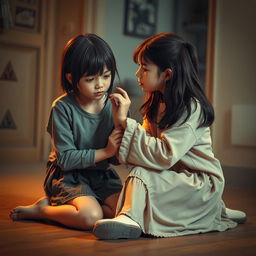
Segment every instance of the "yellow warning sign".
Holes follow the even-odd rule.
[[[11,110],[7,110],[2,120],[0,125],[0,129],[16,129],[16,126],[14,120],[10,111]]]
[[[0,77],[0,80],[11,81],[17,81],[17,77],[13,68],[13,66],[11,62],[9,61],[5,68]]]

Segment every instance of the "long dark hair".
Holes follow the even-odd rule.
[[[62,56],[61,79],[61,86],[64,91],[68,93],[73,92],[78,93],[77,85],[79,81],[84,75],[89,76],[98,74],[102,74],[104,70],[105,65],[111,72],[111,84],[109,89],[107,93],[109,94],[112,90],[113,84],[115,78],[115,74],[118,75],[115,58],[111,49],[109,45],[101,38],[94,34],[87,34],[83,35],[79,35],[69,40],[65,46],[63,52]],[[66,75],[67,73],[71,73],[72,79],[72,84],[67,80]]]
[[[196,102],[198,100],[201,106],[201,111],[199,125],[198,127],[206,127],[211,125],[214,120],[214,111],[212,106],[206,97],[199,80],[198,75],[198,62],[196,50],[192,45],[186,42],[180,37],[171,33],[161,33],[151,37],[142,42],[136,49],[133,56],[135,63],[137,63],[141,60],[149,61],[158,66],[158,70],[162,72],[168,68],[172,70],[172,78],[166,82],[165,90],[163,95],[158,91],[150,93],[141,108],[142,115],[150,121],[158,124],[159,129],[164,129],[169,127],[176,123],[181,117],[184,112],[188,113],[182,123],[185,123],[191,114],[191,105],[192,101]],[[164,114],[161,120],[157,123],[156,120],[158,105],[160,101],[164,102],[166,106]]]

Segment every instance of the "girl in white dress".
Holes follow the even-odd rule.
[[[116,215],[114,219],[98,220],[94,226],[94,234],[101,239],[138,238],[142,233],[159,237],[170,237],[215,231],[222,231],[236,227],[237,223],[245,222],[246,215],[240,211],[227,209],[222,200],[224,185],[224,178],[220,163],[214,156],[211,143],[210,126],[214,120],[214,109],[207,99],[198,79],[198,63],[195,48],[181,38],[171,33],[162,33],[149,38],[136,48],[134,55],[134,61],[140,65],[136,74],[139,83],[147,97],[141,108],[144,118],[142,126],[131,118],[127,118],[127,114],[130,104],[130,100],[126,92],[120,88],[116,88],[120,92],[110,95],[116,125],[122,126],[125,130],[119,151],[119,162],[134,165],[126,180],[117,205]]]

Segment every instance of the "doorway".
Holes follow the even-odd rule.
[[[215,0],[189,0],[191,1],[183,0],[175,0],[175,27],[175,33],[179,35],[192,44],[196,47],[198,55],[199,65],[199,78],[209,100],[212,100],[212,82],[213,67],[214,41],[215,7]]]

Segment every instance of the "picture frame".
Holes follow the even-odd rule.
[[[124,34],[127,35],[135,37],[144,38],[148,37],[156,33],[157,19],[158,4],[158,0],[125,0],[125,4],[124,25]]]
[[[13,24],[12,28],[15,30],[19,30],[25,32],[29,32],[36,33],[40,32],[40,7],[41,1],[39,0],[11,0],[12,18]]]

